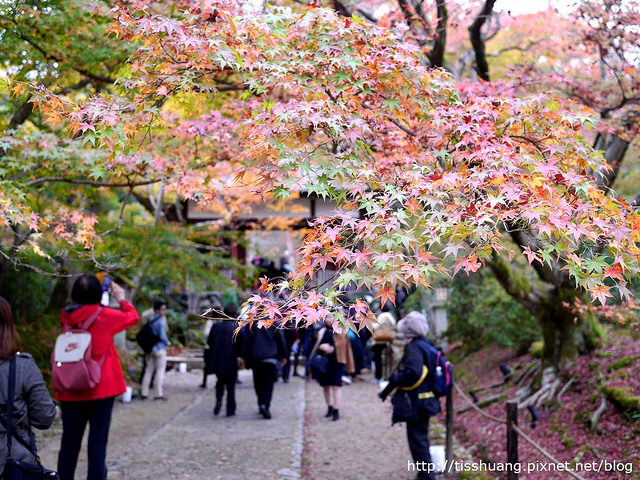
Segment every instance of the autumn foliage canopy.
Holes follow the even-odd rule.
[[[592,110],[554,94],[524,94],[512,85],[459,84],[444,70],[425,67],[419,49],[399,40],[391,30],[370,24],[359,17],[342,18],[332,10],[311,6],[300,10],[268,6],[262,13],[232,1],[194,1],[177,17],[167,18],[146,7],[117,7],[101,14],[114,18],[108,35],[136,47],[110,93],[74,100],[41,85],[15,84],[14,95],[27,88],[50,127],[67,131],[66,140],[50,134],[25,132],[4,139],[14,159],[20,156],[31,176],[16,182],[4,182],[0,189],[1,221],[26,225],[35,233],[28,245],[36,250],[41,237],[53,234],[62,242],[78,242],[87,249],[99,241],[96,218],[57,206],[44,215],[31,211],[23,199],[44,180],[37,173],[46,163],[48,179],[72,175],[127,188],[162,181],[169,190],[211,208],[242,209],[248,191],[254,198],[288,198],[304,192],[331,199],[341,207],[334,216],[315,220],[300,249],[298,269],[279,284],[263,284],[263,293],[286,288],[294,294],[284,306],[265,294],[252,297],[250,318],[266,322],[293,320],[307,325],[321,319],[345,324],[344,315],[334,309],[339,291],[353,284],[378,291],[382,301],[394,301],[396,286],[430,285],[436,277],[477,271],[496,251],[514,255],[504,237],[514,230],[537,236],[523,251],[530,264],[554,264],[603,305],[616,291],[623,299],[630,295],[627,285],[639,272],[640,218],[626,202],[608,194],[596,181],[609,170],[606,161],[583,138],[596,121]],[[336,270],[333,287],[321,293],[307,287],[319,269]],[[366,317],[366,304],[357,302],[356,311]]]

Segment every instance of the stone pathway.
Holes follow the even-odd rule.
[[[342,388],[342,402],[339,421],[334,422],[322,417],[327,412],[321,387],[315,382],[307,383],[307,408],[305,414],[305,446],[303,464],[303,479],[308,480],[346,479],[351,480],[396,480],[415,479],[415,474],[407,473],[407,463],[411,458],[406,438],[406,429],[404,424],[391,425],[391,408],[390,397],[384,404],[377,396],[378,388],[370,376],[365,376],[366,381],[353,383]],[[444,427],[432,419],[430,435],[432,445],[444,445]]]
[[[271,409],[273,420],[264,420],[258,413],[250,371],[240,371],[241,384],[236,387],[237,415],[230,418],[213,415],[215,376],[209,377],[209,389],[200,389],[201,371],[183,373],[167,372],[165,392],[169,401],[135,400],[129,404],[115,403],[108,453],[109,480],[167,480],[180,479],[203,480],[259,480],[266,479],[289,480],[405,480],[414,478],[407,470],[407,462],[410,458],[403,425],[390,426],[390,402],[382,403],[377,397],[377,386],[369,375],[366,382],[357,382],[343,388],[343,404],[340,409],[341,418],[337,423],[325,419],[326,408],[321,389],[315,381],[306,382],[299,377],[292,377],[288,384],[277,383]],[[61,429],[61,421],[57,419],[52,429],[38,436],[39,452],[44,465],[55,469]],[[443,444],[444,428],[432,420],[431,444]],[[86,477],[86,443],[81,452],[76,478],[81,479]]]
[[[302,450],[302,423],[304,408],[304,382],[296,378],[289,384],[277,383],[271,408],[273,419],[268,421],[258,415],[250,371],[239,372],[243,384],[236,387],[237,416],[228,418],[223,414],[214,418],[212,411],[215,400],[215,375],[209,378],[209,389],[198,389],[202,372],[179,373],[169,370],[166,380],[165,394],[170,399],[166,402],[149,400],[144,401],[136,400],[129,404],[116,403],[110,436],[108,456],[109,480],[181,479],[204,480],[223,480],[266,479],[292,480],[300,477],[300,461]],[[58,419],[52,430],[38,440],[40,455],[44,465],[56,468],[61,423]],[[84,478],[86,474],[86,447],[82,449],[76,478]]]

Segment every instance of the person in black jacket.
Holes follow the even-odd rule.
[[[243,328],[241,342],[241,351],[246,367],[253,369],[253,378],[260,414],[266,419],[271,419],[270,407],[274,385],[286,360],[286,348],[282,331],[273,326],[259,328],[255,322]]]
[[[227,318],[219,320],[212,326],[207,341],[208,347],[207,374],[215,374],[217,378],[216,389],[216,403],[212,413],[217,416],[220,412],[225,388],[227,392],[226,416],[234,416],[236,411],[235,392],[235,386],[237,378],[237,346],[233,338],[238,314],[238,308],[233,302],[224,307],[224,313]]]
[[[429,441],[428,437],[430,417],[440,412],[440,403],[433,393],[433,384],[437,358],[437,351],[425,338],[429,331],[429,327],[425,316],[418,312],[411,312],[397,324],[397,328],[407,339],[407,344],[402,358],[397,368],[389,379],[387,387],[379,395],[383,402],[390,392],[396,388],[410,391],[413,399],[417,404],[417,419],[413,421],[407,421],[407,435],[409,446],[418,474],[417,479],[435,480],[432,461],[429,450]]]

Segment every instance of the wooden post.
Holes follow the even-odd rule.
[[[518,412],[518,403],[514,401],[508,401],[506,405],[507,445],[507,462],[510,466],[507,471],[507,480],[517,480],[518,475],[514,470],[513,466],[518,463],[518,435],[516,431],[513,427],[514,425],[518,426],[518,420],[517,416]]]
[[[452,392],[446,396],[446,458],[450,463],[453,459],[453,422],[454,414],[453,407]]]

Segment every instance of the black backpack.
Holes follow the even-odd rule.
[[[153,347],[160,341],[161,341],[161,337],[154,332],[152,326],[155,322],[162,317],[155,315],[144,324],[136,336],[136,340],[139,345],[145,353],[150,353]]]

